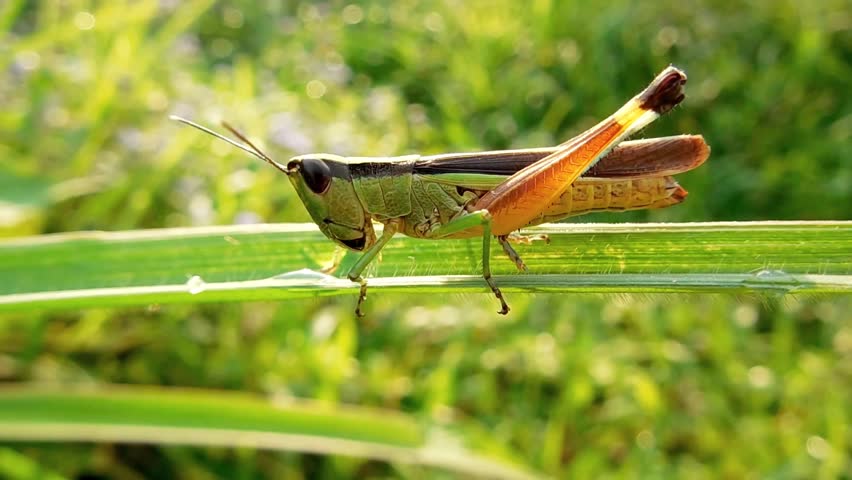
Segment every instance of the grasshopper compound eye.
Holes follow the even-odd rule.
[[[299,170],[305,183],[312,192],[319,194],[323,193],[330,187],[332,175],[331,170],[327,164],[322,160],[311,158],[305,158],[297,161],[291,161],[288,165],[288,170],[291,171],[295,168]]]

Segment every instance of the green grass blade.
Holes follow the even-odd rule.
[[[25,385],[0,388],[0,441],[91,441],[241,447],[353,456],[441,468],[461,474],[495,478],[534,478],[531,474],[502,460],[496,460],[475,454],[456,442],[447,441],[448,431],[440,435],[411,417],[395,412],[355,407],[336,407],[308,401],[272,402],[251,395],[225,391],[191,390],[122,386],[93,389],[53,389]]]
[[[347,280],[314,272],[333,256],[333,246],[312,225],[286,224],[114,232],[81,232],[0,241],[0,310],[13,310],[224,301],[265,300],[348,294],[357,288]],[[491,265],[505,291],[586,293],[605,292],[646,293],[702,292],[819,294],[852,293],[852,221],[659,224],[553,224],[529,230],[550,235],[551,245],[520,246],[518,251],[530,267],[531,274],[518,274],[510,262],[496,257]],[[479,275],[480,251],[478,240],[429,241],[400,237],[389,243],[370,283],[373,291],[406,292],[488,292]]]
[[[67,478],[56,473],[35,461],[31,458],[10,448],[0,448],[0,478],[11,480],[30,480],[34,479],[45,480],[66,480]]]

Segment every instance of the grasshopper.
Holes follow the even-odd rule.
[[[346,274],[350,280],[361,285],[355,313],[363,317],[362,306],[367,294],[367,282],[362,273],[397,232],[424,239],[482,238],[482,276],[501,305],[500,315],[509,313],[509,307],[490,270],[490,251],[492,235],[520,271],[528,269],[511,245],[545,238],[517,234],[521,228],[595,211],[619,211],[666,207],[682,202],[688,193],[671,176],[700,166],[709,155],[709,148],[700,135],[686,135],[622,142],[683,101],[682,88],[688,77],[680,70],[670,65],[641,92],[606,119],[579,135],[555,147],[426,156],[414,155],[395,157],[343,157],[331,154],[310,154],[293,157],[286,165],[276,162],[230,125],[222,123],[241,143],[180,117],[171,117],[221,139],[266,162],[286,174],[313,220],[327,237],[344,248],[364,253]],[[373,221],[384,224],[380,237],[375,235]]]

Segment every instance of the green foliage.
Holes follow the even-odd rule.
[[[513,1],[237,2],[144,0],[129,2],[7,0],[0,10],[0,235],[17,237],[42,233],[268,222],[303,222],[309,219],[281,174],[234,150],[166,120],[170,112],[210,124],[228,118],[278,158],[321,150],[346,155],[385,155],[546,145],[568,138],[613,111],[669,62],[685,69],[690,76],[685,104],[647,130],[646,136],[701,132],[714,150],[706,166],[679,178],[691,195],[683,205],[660,211],[584,217],[583,221],[841,220],[852,219],[851,45],[846,1],[757,1],[627,2]],[[510,449],[528,465],[558,477],[746,477],[825,478],[852,477],[850,419],[852,408],[852,334],[849,297],[740,298],[724,295],[676,296],[511,295],[513,314],[499,319],[487,295],[376,294],[369,299],[370,318],[353,320],[350,297],[264,302],[6,313],[0,319],[0,380],[79,384],[120,383],[214,388],[386,408],[438,425],[464,424],[463,438],[482,437]],[[0,474],[12,477],[361,478],[450,475],[415,466],[345,457],[213,448],[7,443],[0,447]],[[468,273],[476,258],[458,242],[452,257],[436,261],[425,242],[393,241],[418,250],[384,259],[381,274],[436,271],[446,262]],[[61,273],[50,269],[48,256],[31,260],[55,285],[87,274],[66,252]],[[806,273],[848,273],[849,241],[840,239],[834,259]],[[790,264],[811,247],[804,240],[783,252]],[[278,251],[249,275],[274,270]],[[138,271],[158,260],[134,256]],[[312,242],[303,247],[329,253],[328,244]],[[678,254],[670,248],[652,256],[663,261]],[[550,247],[528,247],[546,258]]]

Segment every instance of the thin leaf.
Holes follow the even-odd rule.
[[[333,246],[312,225],[284,224],[114,232],[84,232],[24,238],[0,242],[0,310],[13,310],[224,301],[269,300],[354,293],[356,286],[347,280],[315,272],[332,258]],[[852,293],[852,222],[759,222],[671,224],[560,224],[531,229],[529,233],[547,233],[552,242],[518,248],[532,273],[520,275],[509,261],[495,258],[491,265],[505,291],[578,293],[585,292],[675,293],[694,292],[821,294]],[[400,236],[387,246],[370,288],[394,292],[488,292],[480,276],[480,240],[427,241]]]
[[[353,456],[442,468],[461,474],[493,478],[535,478],[532,474],[508,463],[478,455],[470,451],[449,433],[437,434],[411,417],[395,412],[353,407],[336,407],[309,401],[267,401],[251,395],[225,391],[168,389],[160,387],[111,386],[94,389],[54,389],[24,385],[0,388],[0,439],[10,441],[83,441],[243,447]]]

